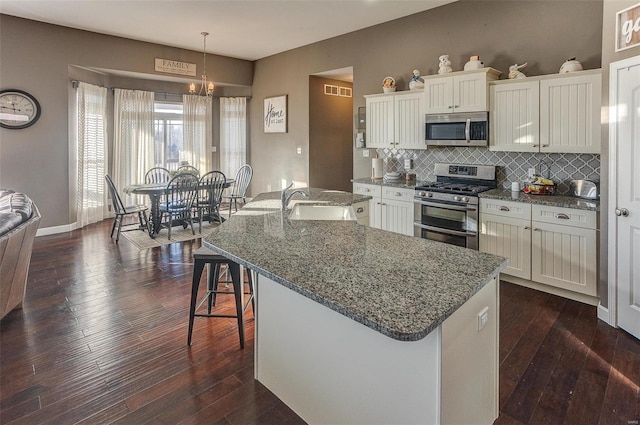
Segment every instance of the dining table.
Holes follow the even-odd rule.
[[[160,209],[161,197],[169,191],[166,181],[165,183],[138,183],[125,186],[123,190],[127,195],[145,195],[149,196],[150,202],[150,215],[147,229],[150,237],[153,238],[158,234],[162,227],[162,213]],[[227,179],[224,187],[225,189],[231,186],[235,181],[235,179]],[[225,220],[218,212],[216,219],[221,222]],[[207,188],[209,186],[201,184],[199,185],[199,189]]]

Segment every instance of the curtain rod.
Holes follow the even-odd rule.
[[[188,93],[181,93],[163,92],[151,91],[155,94],[165,95],[170,95],[181,96]],[[253,97],[251,96],[215,96],[214,94],[213,98],[232,97],[242,97],[247,99],[251,99]],[[79,80],[71,80],[72,88],[77,89],[79,82]],[[114,87],[106,87],[107,88],[114,92],[116,88]],[[98,85],[100,86],[98,87],[105,87],[105,86]]]

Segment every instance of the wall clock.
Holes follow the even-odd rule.
[[[0,127],[10,129],[21,129],[26,128],[32,125],[39,119],[41,112],[40,104],[32,95],[24,91],[15,89],[4,89],[0,91]]]

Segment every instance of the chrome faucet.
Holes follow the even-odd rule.
[[[301,193],[305,197],[309,197],[308,191],[303,189],[297,189],[287,194],[287,190],[291,188],[294,184],[293,182],[288,186],[282,190],[281,195],[281,212],[285,212],[292,197],[297,193]]]

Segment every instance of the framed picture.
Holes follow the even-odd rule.
[[[282,95],[280,96],[270,97],[264,99],[264,108],[263,112],[264,124],[264,133],[287,133],[287,95]]]
[[[640,3],[637,4],[616,13],[616,31],[615,50],[616,52],[640,45]]]

